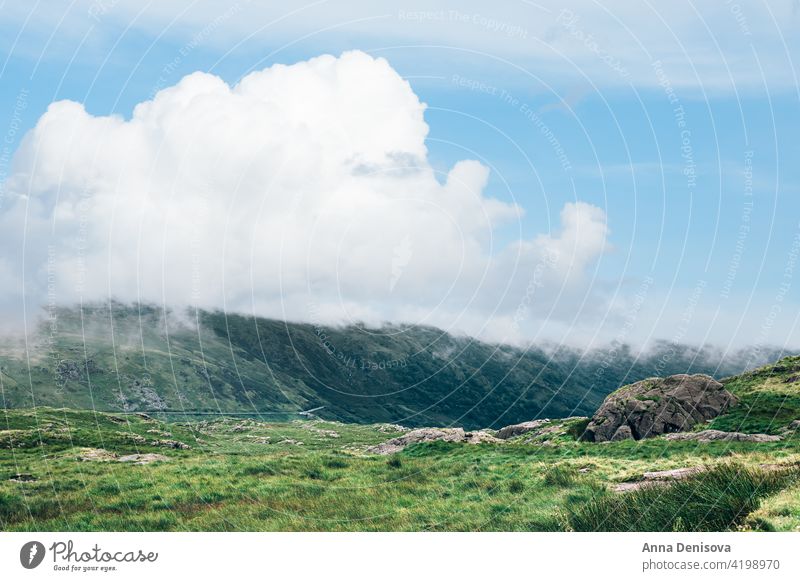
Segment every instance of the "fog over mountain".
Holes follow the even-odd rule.
[[[25,342],[7,339],[0,349],[3,396],[6,407],[52,406],[117,411],[138,411],[175,417],[225,413],[249,414],[269,419],[296,416],[299,411],[322,407],[317,413],[328,419],[355,422],[390,422],[411,425],[462,425],[468,427],[495,427],[539,417],[564,417],[592,414],[608,393],[627,383],[654,376],[697,371],[724,378],[781,356],[780,349],[729,352],[674,343],[658,343],[640,354],[625,343],[586,351],[555,345],[533,345],[526,348],[487,343],[464,336],[454,336],[433,327],[398,325],[329,327],[305,323],[293,323],[218,312],[166,313],[154,306],[113,304],[56,310],[57,319],[42,322],[38,331]]]

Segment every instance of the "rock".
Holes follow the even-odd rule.
[[[539,419],[541,420],[536,420],[524,422],[517,424],[506,426],[498,430],[496,434],[497,438],[504,440],[516,437],[521,435],[538,429],[546,424],[550,423],[551,419]]]
[[[748,442],[762,443],[763,442],[773,442],[782,440],[782,436],[762,434],[749,434],[738,432],[726,432],[718,430],[709,429],[696,432],[668,434],[665,438],[672,441],[697,441],[700,443],[707,443],[711,441],[725,441]]]
[[[76,381],[81,379],[83,375],[81,366],[75,361],[67,359],[63,359],[57,365],[55,371],[57,381],[62,383],[68,380]]]
[[[23,483],[27,483],[34,482],[38,479],[31,474],[25,473],[17,473],[8,480],[12,482]]]
[[[279,444],[292,445],[303,445],[303,442],[292,439],[285,439],[277,443]]]
[[[404,426],[396,424],[381,424],[377,426],[377,430],[382,433],[393,433],[397,432],[404,433],[409,431],[411,429]]]
[[[629,431],[620,428],[625,425],[630,431],[630,437],[636,440],[668,433],[682,432],[691,429],[694,425],[716,417],[737,403],[736,397],[725,389],[723,385],[707,375],[690,375],[683,374],[662,378],[651,378],[623,387],[609,395],[592,418],[586,429],[586,439],[597,442],[625,439]]]
[[[412,444],[435,441],[458,442],[473,444],[488,442],[500,442],[500,440],[485,431],[466,432],[461,428],[419,428],[411,431],[403,435],[378,445],[367,448],[367,452],[376,454],[385,455],[397,453]]]
[[[131,432],[115,432],[120,437],[126,439],[135,443],[140,444],[146,443],[146,439],[142,436],[138,434]]]
[[[609,441],[619,441],[633,438],[633,435],[631,429],[628,425],[623,424],[618,427]]]
[[[645,472],[642,476],[641,480],[621,483],[616,485],[613,490],[616,492],[625,492],[633,490],[637,490],[649,486],[665,486],[675,481],[691,477],[707,470],[708,466],[696,466],[694,467],[686,467],[668,470]],[[789,470],[795,468],[795,465],[789,464],[776,464],[759,464],[759,468],[765,471],[770,472]]]
[[[800,419],[796,419],[798,420],[794,420],[790,423],[783,429],[786,431],[795,431],[800,429]]]
[[[617,484],[613,490],[616,492],[626,492],[640,489],[649,486],[663,486],[668,484],[672,481],[683,479],[697,474],[704,471],[706,467],[687,467],[675,469],[660,471],[645,472],[642,477],[642,480]]]
[[[152,434],[159,436],[163,438],[169,438],[173,435],[170,433],[162,430],[156,429],[149,429],[148,428],[147,433]]]
[[[146,454],[132,454],[123,456],[118,459],[119,462],[128,463],[132,463],[138,465],[144,465],[159,461],[169,461],[169,458],[161,454],[148,453]]]
[[[81,461],[112,461],[117,459],[117,454],[103,449],[82,448],[77,458]]]
[[[422,442],[440,441],[463,442],[466,438],[465,431],[461,428],[419,428],[411,431],[403,435],[372,447],[368,448],[366,452],[384,455],[392,454],[400,451],[409,445]]]
[[[153,421],[152,417],[147,414],[143,412],[137,412],[133,415],[135,415],[140,418],[147,421]]]
[[[489,443],[499,443],[503,441],[499,439],[485,430],[479,430],[481,431],[469,432],[465,432],[465,441],[470,444]]]
[[[643,479],[649,481],[657,480],[661,481],[666,480],[674,480],[683,479],[697,474],[704,471],[704,467],[699,466],[697,467],[687,467],[661,471],[644,472]]]
[[[164,447],[176,449],[190,449],[189,445],[179,441],[175,440],[157,440],[150,442],[151,447],[152,446]]]
[[[620,483],[614,486],[613,491],[622,493],[641,489],[646,487],[663,486],[667,485],[668,481],[637,481],[635,482],[626,482]]]

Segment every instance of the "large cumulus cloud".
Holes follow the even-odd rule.
[[[605,247],[608,231],[603,210],[581,202],[568,203],[562,210],[560,228],[499,247],[494,233],[505,224],[515,227],[523,208],[484,195],[489,170],[477,161],[462,160],[441,176],[430,165],[426,144],[425,106],[388,62],[357,51],[335,57],[327,55],[288,66],[276,65],[248,75],[233,87],[212,74],[194,73],[135,108],[130,119],[90,115],[78,102],[54,102],[19,147],[6,187],[9,203],[0,217],[0,242],[10,249],[0,267],[9,277],[1,298],[6,304],[25,293],[28,300],[66,303],[110,298],[229,309],[300,320],[425,322],[477,332],[494,321],[512,321],[526,299],[545,309],[586,282],[586,271]]]

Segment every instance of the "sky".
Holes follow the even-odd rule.
[[[656,339],[729,349],[758,343],[798,348],[800,219],[798,40],[800,7],[796,1],[556,2],[317,2],[287,6],[277,3],[95,1],[0,3],[0,281],[0,306],[7,326],[35,318],[44,306],[102,300],[144,301],[176,307],[199,306],[323,324],[400,322],[427,324],[497,342],[552,342],[589,346],[619,341],[643,347]]]

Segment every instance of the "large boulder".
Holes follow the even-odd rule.
[[[725,389],[723,385],[709,376],[680,374],[664,378],[651,378],[623,387],[609,395],[595,414],[586,429],[586,439],[598,442],[646,438],[668,433],[687,431],[697,424],[716,417],[738,402],[736,397]]]

